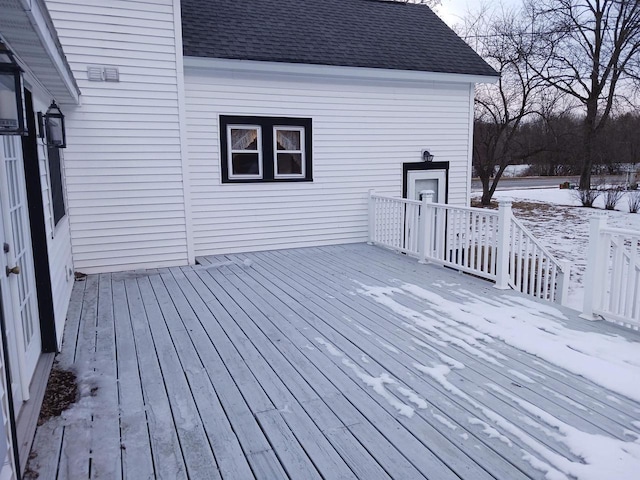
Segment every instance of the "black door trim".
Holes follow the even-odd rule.
[[[446,181],[445,190],[445,202],[448,203],[449,170],[450,164],[448,161],[440,161],[436,162],[421,162],[403,163],[403,184],[402,197],[406,199],[408,188],[408,172],[411,171],[445,170],[445,177]]]
[[[36,128],[36,122],[31,91],[25,89],[26,122],[29,134],[22,137],[23,160],[32,245],[41,337],[42,352],[46,353],[57,352],[57,343],[53,300],[47,241],[45,217],[43,203]]]

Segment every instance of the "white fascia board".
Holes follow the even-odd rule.
[[[23,8],[39,37],[41,43],[55,67],[66,88],[73,103],[80,104],[80,91],[74,78],[69,65],[65,58],[54,27],[46,7],[41,0],[20,0]]]
[[[184,56],[184,66],[188,68],[205,69],[214,69],[218,71],[262,73],[278,75],[354,79],[399,81],[422,82],[440,82],[465,84],[474,83],[494,83],[498,80],[498,76],[488,76],[432,72],[400,70],[373,68],[290,63],[198,57]]]

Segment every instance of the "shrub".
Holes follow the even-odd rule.
[[[616,206],[622,197],[624,193],[622,189],[616,188],[611,188],[604,191],[605,209],[608,210],[614,210]]]
[[[629,213],[637,213],[640,209],[640,190],[635,190],[628,192],[627,197],[629,209]]]
[[[593,189],[586,189],[582,190],[571,190],[572,196],[580,202],[582,206],[592,208],[595,201],[600,195],[601,191]]]

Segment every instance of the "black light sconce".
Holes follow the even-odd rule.
[[[25,123],[25,111],[22,80],[22,70],[16,62],[12,53],[4,43],[0,40],[0,135],[27,135],[27,129]]]
[[[64,117],[60,109],[54,101],[53,101],[44,116],[44,124],[46,133],[47,143],[48,147],[66,148],[66,135]]]
[[[429,152],[429,151],[425,149],[423,150],[422,151],[422,160],[427,163],[431,163],[433,161],[434,157],[434,155]]]

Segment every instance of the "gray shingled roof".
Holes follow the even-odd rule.
[[[496,72],[484,61],[426,6],[377,0],[182,0],[183,53],[187,56],[344,66],[455,73],[496,76]]]

